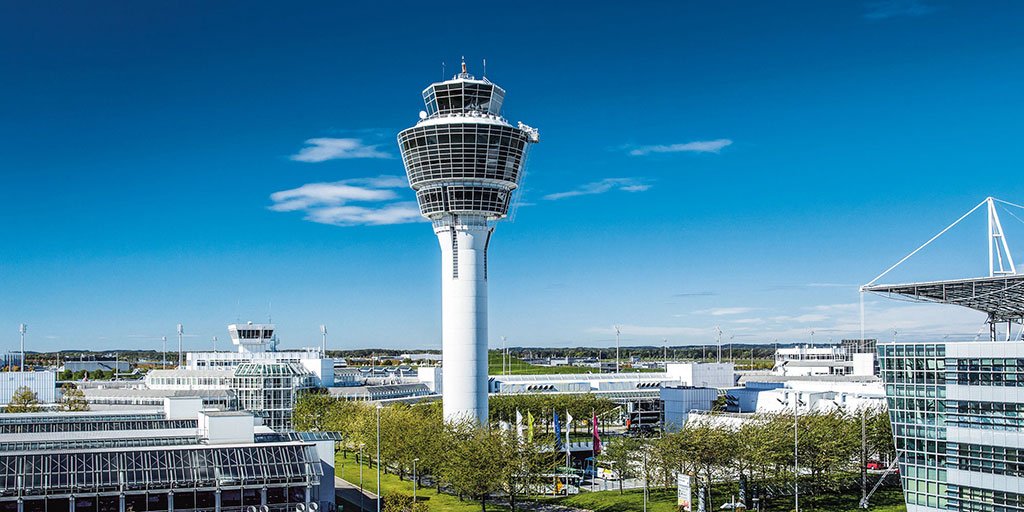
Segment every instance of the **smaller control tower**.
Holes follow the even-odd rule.
[[[232,342],[238,349],[238,353],[262,353],[268,351],[268,347],[272,352],[276,347],[276,343],[273,337],[275,329],[274,324],[255,324],[250,321],[245,324],[229,324],[228,329]]]

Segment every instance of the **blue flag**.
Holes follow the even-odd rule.
[[[555,451],[562,451],[563,447],[561,435],[561,425],[559,417],[557,411],[553,411],[554,434],[555,438]]]

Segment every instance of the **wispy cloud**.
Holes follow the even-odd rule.
[[[695,291],[693,292],[685,292],[673,294],[673,297],[693,297],[714,296],[718,294],[712,291]]]
[[[338,159],[370,158],[381,159],[392,158],[392,155],[378,149],[379,145],[366,145],[361,138],[313,138],[305,141],[306,146],[290,157],[292,160],[304,162],[320,162]]]
[[[692,314],[718,316],[743,314],[758,310],[760,308],[746,307],[717,307],[719,308],[701,309],[703,310],[694,311]]]
[[[609,178],[594,182],[588,183],[569,191],[554,193],[546,195],[543,198],[547,200],[556,200],[585,195],[589,195],[602,194],[610,191],[617,190],[627,192],[640,192],[648,190],[652,187],[635,178]]]
[[[387,175],[370,178],[359,178],[332,182],[310,183],[297,188],[273,193],[270,198],[274,203],[269,208],[274,211],[288,212],[293,211],[305,211],[305,220],[320,223],[340,226],[397,224],[423,221],[415,201],[402,200],[396,190],[406,187],[406,180],[400,177]]]
[[[654,153],[669,153],[682,152],[705,153],[718,153],[724,148],[734,143],[729,139],[718,139],[706,141],[695,141],[666,145],[653,145],[637,147],[629,151],[629,154],[635,156],[642,156]]]
[[[917,17],[926,15],[937,11],[938,7],[919,0],[883,0],[866,4],[867,10],[863,16],[868,19],[886,19],[896,17]]]

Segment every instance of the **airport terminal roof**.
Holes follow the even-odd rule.
[[[1018,321],[1024,319],[1024,275],[1013,274],[990,277],[898,284],[887,284],[864,286],[863,291],[919,302],[926,302],[958,305],[986,313],[992,321],[998,322],[1007,321]]]

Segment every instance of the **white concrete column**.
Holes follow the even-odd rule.
[[[473,420],[486,424],[488,415],[487,389],[488,369],[486,249],[491,229],[480,219],[479,223],[467,224],[456,222],[451,226],[440,225],[435,227],[441,251],[442,290],[443,412],[446,420]]]

